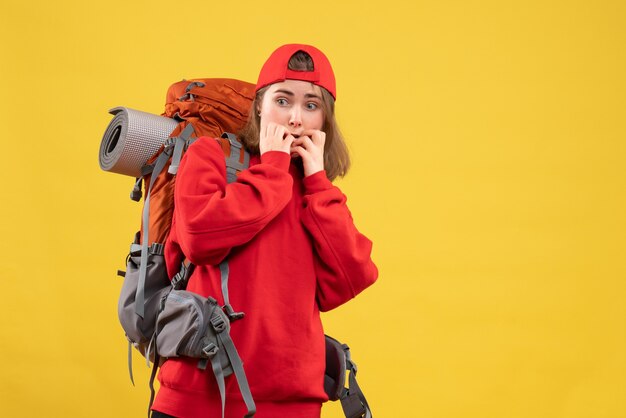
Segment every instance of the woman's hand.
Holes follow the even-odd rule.
[[[260,153],[262,156],[265,152],[272,151],[277,151],[289,153],[294,137],[286,132],[288,131],[284,126],[271,122],[264,124],[262,119],[261,122],[259,147]]]
[[[301,135],[293,141],[291,148],[291,153],[292,155],[296,154],[301,157],[303,161],[304,175],[306,177],[318,172],[324,170],[324,156],[325,132],[318,130],[307,130]]]

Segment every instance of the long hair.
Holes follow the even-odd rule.
[[[338,176],[342,177],[346,175],[350,166],[350,159],[347,147],[336,120],[334,111],[335,101],[331,94],[325,89],[320,87],[322,94],[322,108],[324,119],[322,130],[326,135],[324,151],[324,167],[327,177],[332,181]],[[247,122],[239,133],[239,137],[246,149],[253,154],[259,154],[260,128],[260,117],[256,111],[259,106],[267,89],[265,86],[258,91],[252,103]],[[310,55],[303,51],[298,51],[291,58],[288,64],[289,69],[295,71],[314,71],[314,65]]]

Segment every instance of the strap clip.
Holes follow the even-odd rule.
[[[132,191],[130,195],[131,200],[138,202],[141,200],[142,194],[142,177],[138,177],[137,179],[136,177],[136,182]]]
[[[216,332],[219,333],[225,330],[226,328],[226,324],[223,319],[220,315],[213,315],[210,320],[213,327]]]
[[[224,312],[228,317],[231,323],[236,321],[245,317],[245,314],[242,312],[235,312],[231,305],[227,304],[222,308]]]
[[[219,349],[214,343],[210,342],[208,345],[202,348],[202,352],[208,357],[212,357],[217,353]]]

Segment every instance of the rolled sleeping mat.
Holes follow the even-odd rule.
[[[108,112],[115,116],[107,127],[101,142],[99,154],[99,162],[102,170],[134,177],[141,177],[141,168],[150,157],[154,155],[178,124],[174,119],[123,107],[115,107]]]

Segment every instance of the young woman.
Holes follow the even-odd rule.
[[[321,51],[309,45],[289,44],[278,48],[265,63],[260,73],[248,122],[239,137],[251,155],[249,168],[241,172],[234,183],[227,184],[223,151],[213,138],[199,138],[189,149],[180,165],[175,192],[175,212],[170,236],[166,245],[166,261],[172,277],[184,254],[196,267],[186,289],[205,296],[211,295],[222,302],[219,263],[227,257],[229,265],[229,299],[236,310],[245,312],[245,318],[232,323],[231,335],[243,362],[257,410],[256,418],[319,418],[322,404],[327,398],[323,386],[325,347],[320,312],[332,309],[351,299],[376,280],[378,271],[370,258],[372,243],[355,228],[344,194],[330,182],[336,177],[345,175],[349,166],[348,154],[334,117],[335,81],[330,63]],[[160,369],[159,378],[161,385],[153,406],[154,415],[187,418],[221,417],[221,400],[212,370],[198,370],[196,358],[168,359]],[[247,410],[232,375],[226,382],[226,417],[242,418]]]

